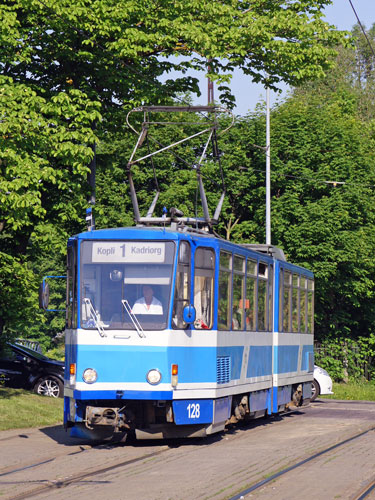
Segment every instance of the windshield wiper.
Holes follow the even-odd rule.
[[[83,300],[86,306],[86,316],[90,317],[94,322],[95,326],[97,329],[101,337],[105,337],[107,336],[102,325],[103,325],[99,317],[98,318],[98,314],[95,310],[89,298],[84,298]],[[87,310],[88,307],[88,312]]]
[[[146,338],[146,336],[142,327],[138,319],[134,313],[132,313],[131,308],[127,300],[123,299],[121,301],[133,324],[140,338]]]

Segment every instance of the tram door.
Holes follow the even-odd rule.
[[[194,305],[196,312],[196,319],[194,325],[196,329],[211,329],[213,324],[213,310],[214,288],[214,269],[215,255],[213,249],[201,247],[196,250],[194,258]]]

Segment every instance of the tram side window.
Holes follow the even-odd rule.
[[[261,262],[259,262],[258,275],[258,331],[266,331],[268,328],[268,295],[267,291],[268,279],[268,266]]]
[[[292,280],[292,274],[288,271],[284,270],[283,291],[283,332],[291,332],[291,311],[292,293],[292,289],[291,284],[292,286],[291,278]]]
[[[76,252],[75,247],[69,246],[67,256],[67,291],[66,295],[67,299],[66,318],[66,328],[77,328],[77,277],[76,268],[77,264],[76,259]]]
[[[293,273],[292,278],[292,332],[295,333],[299,332],[299,275]]]
[[[307,318],[307,327],[308,333],[314,334],[314,281],[310,279],[308,279],[308,297]]]
[[[183,320],[183,308],[190,303],[190,243],[182,241],[180,245],[178,259],[176,278],[173,311],[172,316],[173,320],[172,324],[174,328],[182,329],[187,328],[187,324]]]
[[[256,285],[257,281],[257,262],[249,259],[247,261],[246,293],[245,307],[246,319],[246,330],[251,331],[256,331],[256,315],[257,293],[257,289]]]
[[[273,264],[268,267],[269,276],[268,277],[268,322],[267,331],[273,331]]]
[[[220,254],[219,286],[218,309],[218,330],[230,330],[231,312],[231,283],[232,261],[232,257],[230,253],[221,251]]]
[[[232,330],[245,330],[245,314],[244,310],[245,286],[245,258],[240,256],[234,255],[233,262],[233,293],[232,316]]]
[[[306,333],[307,327],[307,320],[306,322],[307,316],[307,280],[305,277],[301,276],[300,281],[300,332],[302,333]]]
[[[279,327],[279,331],[283,331],[283,290],[284,270],[280,267],[279,274],[279,316],[278,321]]]
[[[302,275],[284,270],[280,270],[280,288],[279,311],[279,322],[283,332],[304,333],[313,333],[313,290],[314,282]]]
[[[195,253],[194,280],[194,306],[196,310],[196,319],[194,325],[196,329],[208,329],[212,328],[213,310],[213,294],[214,272],[214,262],[215,262],[213,250],[206,248],[198,248]]]

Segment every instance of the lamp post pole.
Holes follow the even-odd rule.
[[[271,246],[271,183],[270,174],[271,170],[270,145],[270,94],[269,87],[266,87],[266,244]]]

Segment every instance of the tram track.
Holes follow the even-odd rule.
[[[375,426],[368,429],[324,449],[300,461],[277,472],[245,489],[228,499],[229,500],[243,500],[247,495],[260,488],[295,470],[300,467],[311,462],[324,455],[353,441],[358,439],[371,432],[375,431]],[[370,484],[352,500],[364,500],[375,488],[375,480]]]
[[[90,491],[99,488],[116,496],[116,488],[126,478],[127,487],[133,488],[129,492],[129,498],[137,498],[136,478],[146,481],[154,475],[165,479],[167,488],[160,490],[160,494],[171,490],[168,474],[178,477],[179,461],[192,464],[210,462],[212,454],[216,457],[221,455],[229,457],[233,450],[252,447],[263,446],[259,437],[264,431],[264,422],[259,422],[255,427],[251,426],[245,437],[246,426],[227,429],[225,434],[194,443],[190,440],[169,441],[155,449],[154,442],[135,442],[130,446],[113,443],[102,443],[83,447],[75,446],[62,453],[51,453],[38,456],[38,460],[14,464],[12,468],[0,470],[0,491],[4,500],[14,500],[51,497],[65,498],[68,493],[83,487],[86,494],[83,498],[90,498]],[[354,449],[364,446],[360,438],[375,430],[375,426],[370,421],[368,429],[362,426],[345,435],[344,439],[337,434],[333,445],[332,436],[308,455],[303,453],[302,448],[294,454],[291,447],[280,456],[281,460],[263,461],[264,466],[251,470],[242,469],[237,487],[233,488],[231,475],[224,470],[223,480],[216,493],[203,483],[203,488],[192,488],[189,484],[188,478],[183,475],[184,489],[181,498],[198,498],[198,493],[211,491],[212,495],[231,500],[247,498],[250,493],[256,490],[264,496],[267,492],[271,493],[270,498],[275,498],[278,487],[284,488],[290,477],[310,474],[310,470],[322,467],[322,459],[325,464],[332,463],[332,458],[348,452],[343,446],[353,443]],[[357,487],[351,487],[352,496],[344,497],[353,500],[364,500],[374,494],[375,482],[372,471],[368,470],[357,483]],[[277,420],[269,422],[268,443],[275,443],[275,450],[279,449],[274,440],[276,436],[288,432],[291,437],[295,436],[295,430],[290,430],[295,426]],[[141,491],[151,493],[150,498],[160,498],[154,497],[151,483]],[[299,419],[302,429],[306,427],[306,420]],[[364,441],[374,442],[374,433]],[[229,498],[231,491],[239,493]],[[266,486],[273,482],[270,492]],[[69,455],[76,455],[76,458],[69,459]],[[271,475],[264,480],[264,473]],[[224,464],[221,459],[216,465]],[[173,493],[165,496],[174,498]],[[169,473],[163,476],[163,469]],[[241,484],[245,487],[240,492]],[[227,488],[227,495],[222,495]],[[302,430],[305,436],[310,435]],[[285,442],[285,438],[278,443]],[[311,463],[311,469],[307,466]]]
[[[46,455],[37,462],[26,461],[22,463],[18,463],[17,468],[13,465],[6,467],[0,468],[0,482],[2,477],[6,476],[29,469],[33,468],[50,463],[57,459],[68,456],[80,454],[93,448],[95,448],[95,445],[78,445],[75,450],[67,449],[62,452],[58,453],[54,453],[51,455]],[[19,436],[12,436],[0,440],[1,441],[8,441]]]
[[[102,467],[92,469],[72,475],[66,478],[59,480],[45,480],[46,484],[41,485],[37,487],[20,493],[8,498],[11,500],[21,500],[31,498],[47,492],[66,487],[73,484],[78,483],[90,477],[105,473],[123,467],[136,464],[138,462],[151,459],[169,451],[169,448],[145,454],[141,456],[115,463]],[[22,471],[21,467],[7,473],[6,475]],[[42,465],[53,460],[53,459],[34,464],[34,466]]]
[[[374,479],[360,491],[352,500],[363,500],[369,496],[375,489],[375,479]]]

